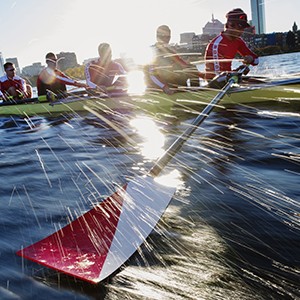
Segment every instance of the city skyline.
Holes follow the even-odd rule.
[[[251,19],[251,9],[249,0],[232,1],[212,0],[155,0],[144,2],[133,0],[124,1],[118,0],[100,5],[96,0],[68,0],[62,1],[54,0],[50,3],[44,3],[37,0],[17,1],[10,1],[0,0],[2,9],[0,13],[4,30],[1,35],[1,46],[0,50],[5,58],[10,57],[17,57],[21,68],[37,62],[44,64],[45,54],[50,51],[55,53],[66,52],[75,52],[80,65],[85,59],[97,56],[97,47],[100,42],[109,42],[112,46],[114,57],[118,57],[125,53],[129,57],[134,57],[137,63],[147,62],[151,56],[149,46],[155,42],[155,32],[158,25],[165,24],[169,25],[172,31],[172,42],[178,43],[180,39],[180,33],[189,32],[202,33],[202,29],[212,16],[224,23],[226,13],[233,8],[240,7],[248,14],[248,19]],[[289,0],[284,3],[278,0],[270,0],[265,3],[266,19],[266,32],[286,32],[292,29],[293,22],[300,23],[300,17],[297,12],[300,7],[300,0]]]

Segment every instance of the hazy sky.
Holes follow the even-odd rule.
[[[155,29],[162,24],[168,24],[172,30],[172,42],[179,42],[180,33],[189,32],[202,33],[202,29],[207,22],[211,20],[213,14],[215,18],[225,23],[225,15],[230,9],[241,7],[248,15],[251,20],[250,0],[116,0],[0,0],[0,17],[1,23],[0,50],[5,58],[17,57],[21,67],[37,62],[43,62],[46,52],[75,52],[79,63],[88,58],[97,56],[97,48],[99,43],[108,42],[112,45],[114,57],[119,57],[122,52],[135,57],[137,62],[142,63],[147,56],[148,46],[155,42]],[[294,20],[300,28],[300,0],[266,0],[266,32],[277,32],[291,30]]]

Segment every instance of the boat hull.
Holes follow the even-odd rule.
[[[168,112],[173,109],[186,108],[197,108],[208,104],[210,100],[220,91],[207,88],[200,88],[196,90],[183,90],[172,95],[167,95],[161,92],[149,92],[142,95],[115,95],[112,97],[98,97],[82,96],[70,97],[54,103],[44,102],[39,103],[33,102],[11,105],[0,105],[0,115],[19,115],[24,116],[47,115],[49,116],[64,113],[71,113],[85,111],[89,108],[106,111],[111,110],[125,110],[129,111],[136,110],[143,110],[154,113],[159,112],[163,113]],[[254,85],[240,86],[235,88],[223,98],[221,105],[236,104],[249,104],[268,101],[277,102],[283,102],[300,101],[300,84],[285,84],[287,85],[267,86]]]

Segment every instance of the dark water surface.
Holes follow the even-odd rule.
[[[274,104],[261,103],[249,106],[238,105],[214,111],[205,122],[195,133],[168,167],[178,169],[182,175],[184,186],[178,191],[160,222],[147,241],[119,272],[105,283],[93,286],[60,274],[16,256],[15,252],[21,248],[43,238],[91,208],[93,204],[111,194],[117,184],[124,183],[128,177],[150,168],[155,158],[144,154],[143,149],[150,148],[152,154],[159,144],[158,133],[150,134],[150,128],[157,129],[165,135],[164,145],[168,144],[178,136],[194,118],[194,114],[182,112],[175,115],[153,116],[138,122],[143,116],[130,112],[105,116],[122,131],[122,135],[92,114],[68,115],[50,118],[40,117],[28,118],[0,117],[0,176],[1,180],[0,199],[0,299],[250,299],[300,299],[300,211],[299,207],[300,159],[300,99],[296,103]],[[299,54],[264,58],[262,66],[271,66],[274,59],[281,66],[276,72],[296,71],[294,62],[299,60]],[[146,123],[146,133],[141,130]]]

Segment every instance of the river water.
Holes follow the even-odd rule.
[[[0,203],[0,299],[231,299],[300,299],[300,190],[300,100],[292,103],[264,103],[249,105],[237,105],[214,111],[190,139],[169,165],[169,169],[176,168],[182,175],[183,185],[175,195],[157,227],[136,254],[110,280],[98,285],[87,284],[22,259],[15,254],[20,248],[43,238],[91,208],[92,204],[111,194],[115,183],[124,183],[128,177],[150,168],[161,145],[166,145],[179,136],[196,115],[186,112],[178,112],[173,115],[148,116],[139,112],[120,112],[109,116],[110,121],[122,130],[122,134],[91,113],[43,117],[24,118],[14,117],[0,117],[0,176],[1,180]],[[279,75],[300,72],[300,53],[263,57],[259,66],[251,73]]]

